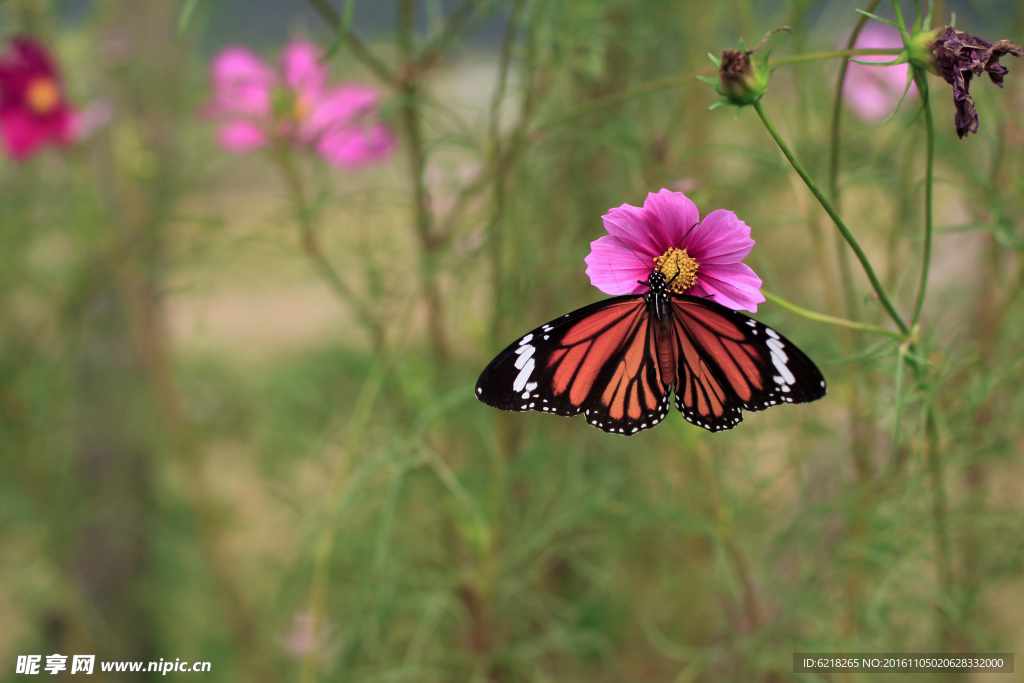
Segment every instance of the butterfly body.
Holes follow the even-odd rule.
[[[501,352],[483,371],[476,385],[477,399],[496,408],[514,411],[533,410],[567,416],[584,414],[589,424],[610,433],[630,435],[659,424],[670,411],[669,397],[674,391],[676,407],[688,421],[710,431],[729,430],[742,420],[742,410],[759,411],[778,404],[809,402],[825,396],[826,384],[816,366],[798,348],[775,331],[746,316],[706,299],[671,292],[663,274],[654,270],[645,284],[650,288],[644,294],[613,297],[562,316],[526,334]]]

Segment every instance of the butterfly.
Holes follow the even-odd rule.
[[[709,299],[672,292],[664,274],[655,269],[642,284],[650,287],[646,293],[613,297],[582,308],[547,323],[516,340],[494,358],[481,373],[476,385],[476,397],[489,406],[510,411],[532,410],[567,416],[583,414],[589,424],[612,434],[631,435],[659,424],[668,415],[670,394],[675,393],[675,405],[686,420],[712,432],[731,429],[743,420],[743,410],[755,412],[786,403],[806,403],[824,397],[827,384],[815,364],[785,337],[761,323]]]

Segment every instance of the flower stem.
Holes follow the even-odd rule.
[[[350,28],[345,43],[354,56],[372,71],[381,82],[392,85],[397,79],[384,62],[375,56],[355,34]],[[308,0],[324,21],[332,30],[336,31],[340,28],[342,20],[335,9],[329,4],[328,0]]]
[[[948,613],[942,604],[952,599],[953,577],[950,561],[950,546],[947,525],[947,503],[944,482],[943,464],[938,442],[938,429],[933,407],[928,407],[926,417],[925,434],[927,466],[932,483],[932,519],[934,526],[933,530],[936,546],[936,562],[938,575],[940,598],[937,606],[938,636],[939,652],[946,652],[950,643],[951,623]]]
[[[417,2],[413,0],[399,0],[397,20],[397,40],[405,66],[401,70],[398,86],[401,97],[401,123],[404,130],[414,208],[414,224],[420,247],[420,267],[421,287],[427,307],[428,334],[434,359],[442,365],[448,361],[448,351],[445,330],[442,298],[437,280],[439,252],[444,242],[433,232],[434,221],[429,190],[425,180],[427,156],[423,135],[420,104],[419,74],[416,69],[416,54],[414,37],[414,20]]]
[[[898,55],[903,48],[862,48],[854,49],[848,49],[813,53],[806,53],[786,56],[773,60],[773,65],[778,66],[840,58],[848,58],[852,56],[889,55]],[[849,62],[844,59],[844,64]]]
[[[675,87],[693,83],[698,76],[710,76],[716,72],[710,68],[698,70],[649,82],[595,99],[573,111],[560,115],[553,116],[537,125],[533,132],[552,129],[581,117],[611,106],[639,97]],[[773,60],[772,64],[777,66],[833,59],[842,57],[898,54],[899,49],[877,48],[863,48],[792,55]]]
[[[798,306],[763,289],[761,291],[766,299],[796,314],[811,320],[824,323],[881,335],[900,340],[904,339],[903,335],[883,328],[814,312]]]
[[[894,308],[877,277],[869,260],[857,241],[814,181],[796,158],[770,120],[760,101],[756,101],[753,105],[765,126],[789,161],[833,221],[855,253],[871,283],[873,288],[884,308],[904,335],[909,334],[909,329]]]
[[[921,275],[912,319],[911,326],[917,323],[922,309],[927,287],[927,281],[930,265],[933,229],[933,198],[935,142],[934,125],[928,87],[927,76],[920,72],[915,75],[915,80],[922,98],[922,105],[924,110],[927,142],[927,152],[925,190],[925,228]]]
[[[321,655],[319,635],[322,631],[326,606],[331,560],[335,538],[338,528],[336,509],[349,474],[353,457],[359,446],[372,416],[372,410],[383,384],[391,355],[385,352],[379,356],[364,383],[356,400],[332,480],[328,501],[330,510],[318,536],[314,554],[314,566],[308,601],[308,615],[313,642],[303,659],[300,677],[300,683],[316,683]]]
[[[313,213],[308,201],[302,179],[291,152],[285,147],[281,147],[276,156],[299,225],[303,249],[321,275],[342,302],[353,309],[361,323],[369,332],[374,348],[380,348],[384,340],[383,329],[365,303],[356,296],[332,266],[324,254],[317,234]]]
[[[498,82],[491,100],[489,127],[490,144],[493,163],[493,211],[486,230],[491,270],[494,302],[491,324],[491,345],[497,345],[501,319],[505,309],[503,300],[504,282],[505,277],[502,258],[503,244],[503,232],[507,178],[511,165],[511,158],[506,160],[500,126],[501,106],[506,93],[514,43],[526,0],[515,0],[508,21],[500,52]],[[510,140],[510,147],[516,141]]]
[[[836,89],[833,105],[829,165],[829,195],[837,211],[840,211],[840,193],[838,185],[842,110],[844,84],[850,63],[848,57],[842,60],[837,78]],[[847,255],[840,242],[836,243],[840,279],[842,284],[847,318],[857,318],[857,303]],[[863,28],[868,20],[868,16],[862,15],[851,33],[846,48],[852,50]],[[881,0],[871,0],[864,11],[873,12]]]

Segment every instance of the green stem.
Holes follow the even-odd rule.
[[[839,200],[838,179],[840,148],[840,132],[842,113],[842,96],[844,85],[850,62],[848,58],[844,58],[841,63],[837,78],[836,89],[833,105],[832,120],[829,174],[829,185],[830,195],[837,209],[839,208]],[[852,49],[863,28],[868,20],[867,16],[861,15],[860,19],[854,28],[847,43],[847,49]],[[865,11],[872,13],[881,0],[871,0]]]
[[[927,466],[932,482],[932,519],[934,526],[933,530],[936,546],[936,561],[940,593],[940,601],[936,609],[939,652],[947,652],[950,644],[952,624],[947,611],[943,604],[953,600],[953,575],[950,560],[950,545],[947,524],[947,502],[944,484],[943,464],[938,442],[938,429],[933,407],[928,407],[926,417],[925,433]]]
[[[763,289],[761,291],[766,299],[802,317],[819,322],[872,333],[900,340],[904,339],[903,335],[883,328],[814,312],[798,306]]]
[[[419,75],[414,68],[405,69],[399,83],[401,98],[401,123],[405,136],[405,148],[407,153],[410,188],[413,197],[414,225],[419,244],[421,290],[427,307],[427,324],[432,354],[439,365],[447,364],[448,356],[442,298],[437,279],[439,252],[443,244],[433,229],[434,222],[430,196],[425,177],[427,155],[422,126],[420,103]],[[411,67],[416,63],[414,23],[417,0],[399,0],[397,20],[397,41],[405,64]]]
[[[319,646],[319,639],[325,615],[332,553],[338,526],[337,515],[329,513],[319,534],[314,553],[314,566],[308,602],[307,616],[310,621],[310,633],[313,641],[302,662],[300,678],[301,683],[315,683],[317,679],[321,654]],[[372,415],[372,410],[383,384],[392,354],[385,352],[371,369],[356,400],[332,479],[328,504],[331,510],[335,508],[349,475],[351,461],[360,444]]]
[[[831,218],[856,255],[869,279],[880,302],[904,335],[909,334],[909,329],[897,312],[889,299],[877,277],[869,260],[857,241],[814,181],[796,158],[768,117],[760,101],[753,105],[765,126],[793,167]]]
[[[417,59],[417,69],[421,71],[433,66],[448,47],[459,35],[473,14],[478,4],[478,0],[463,0],[449,16],[440,34],[427,45],[420,53]]]
[[[893,8],[895,19],[905,43],[909,44],[910,36],[902,16],[899,0],[890,0]]]
[[[851,49],[791,55],[779,58],[773,61],[773,65],[777,66],[841,58],[847,58],[853,56],[888,55],[898,55],[903,48],[861,48]]]
[[[375,56],[357,36],[350,26],[345,44],[355,57],[371,70],[381,82],[388,84],[394,84],[397,79],[385,63]],[[342,25],[342,19],[334,8],[329,4],[328,0],[308,0],[324,21],[336,33]]]
[[[689,85],[699,76],[709,76],[715,73],[712,68],[708,68],[653,81],[596,99],[577,109],[566,114],[556,116],[539,124],[534,132],[554,128],[578,118],[625,101],[682,85]],[[865,48],[802,54],[786,56],[773,61],[776,66],[827,60],[842,57],[899,54],[899,49],[877,48]]]
[[[923,305],[927,287],[927,281],[930,265],[933,229],[933,196],[935,139],[933,118],[926,75],[919,72],[914,77],[923,101],[922,105],[924,109],[927,141],[927,152],[925,190],[925,228],[922,267],[920,279],[911,325],[915,325],[918,321]]]
[[[356,296],[340,276],[325,256],[317,234],[313,212],[309,204],[302,179],[291,152],[287,147],[281,146],[276,156],[299,225],[303,249],[321,275],[342,302],[354,310],[360,322],[369,333],[375,348],[380,348],[384,340],[383,330],[372,312],[360,298]]]
[[[503,311],[504,274],[502,261],[503,241],[503,227],[506,193],[506,180],[511,164],[505,157],[500,127],[501,106],[505,96],[512,57],[512,51],[526,0],[515,0],[503,39],[500,54],[498,83],[492,98],[490,113],[489,130],[491,151],[494,167],[493,212],[487,224],[488,251],[491,264],[494,305],[491,324],[491,345],[496,344]],[[516,141],[510,139],[510,145]]]
[[[838,185],[842,111],[844,82],[849,68],[849,58],[844,58],[841,63],[836,85],[836,90],[833,104],[829,168],[829,193],[836,210],[840,211],[840,193]],[[858,309],[847,254],[841,242],[836,241],[840,280],[842,284],[847,317],[856,318]],[[863,28],[869,19],[862,14],[847,42],[847,49],[852,50]],[[881,0],[871,0],[865,11],[872,13]]]

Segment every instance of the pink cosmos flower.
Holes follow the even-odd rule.
[[[76,115],[66,98],[56,65],[43,46],[29,37],[18,37],[13,39],[7,51],[0,59],[0,138],[11,157],[20,161],[28,158],[48,143],[67,145],[75,140]]]
[[[378,116],[379,99],[376,92],[364,86],[347,84],[330,87],[326,84],[327,68],[319,62],[320,53],[317,47],[308,42],[299,41],[288,44],[282,53],[278,69],[274,69],[254,53],[243,47],[228,47],[217,53],[211,65],[212,98],[206,113],[221,122],[218,139],[221,147],[236,153],[248,152],[281,142],[312,148],[330,164],[343,168],[352,168],[386,159],[394,150],[395,138]]]
[[[844,85],[844,96],[848,104],[861,119],[870,123],[878,123],[893,113],[907,84],[908,63],[884,67],[866,66],[850,62]],[[899,48],[903,46],[903,40],[898,30],[885,24],[873,22],[866,25],[855,42],[855,48]],[[895,55],[857,56],[859,61],[883,63],[893,61]],[[911,99],[917,96],[916,85],[912,84],[906,98]]]
[[[756,312],[758,303],[766,301],[760,292],[762,282],[750,268],[741,262],[749,253],[755,242],[750,237],[750,228],[731,211],[716,210],[700,221],[698,209],[683,193],[663,189],[657,193],[649,193],[641,209],[627,204],[609,210],[603,219],[608,234],[591,243],[591,251],[585,260],[591,283],[607,294],[641,294],[648,288],[636,281],[645,281],[653,268],[661,270],[672,283],[671,291],[700,297],[711,296],[715,302],[733,309],[743,309]]]

